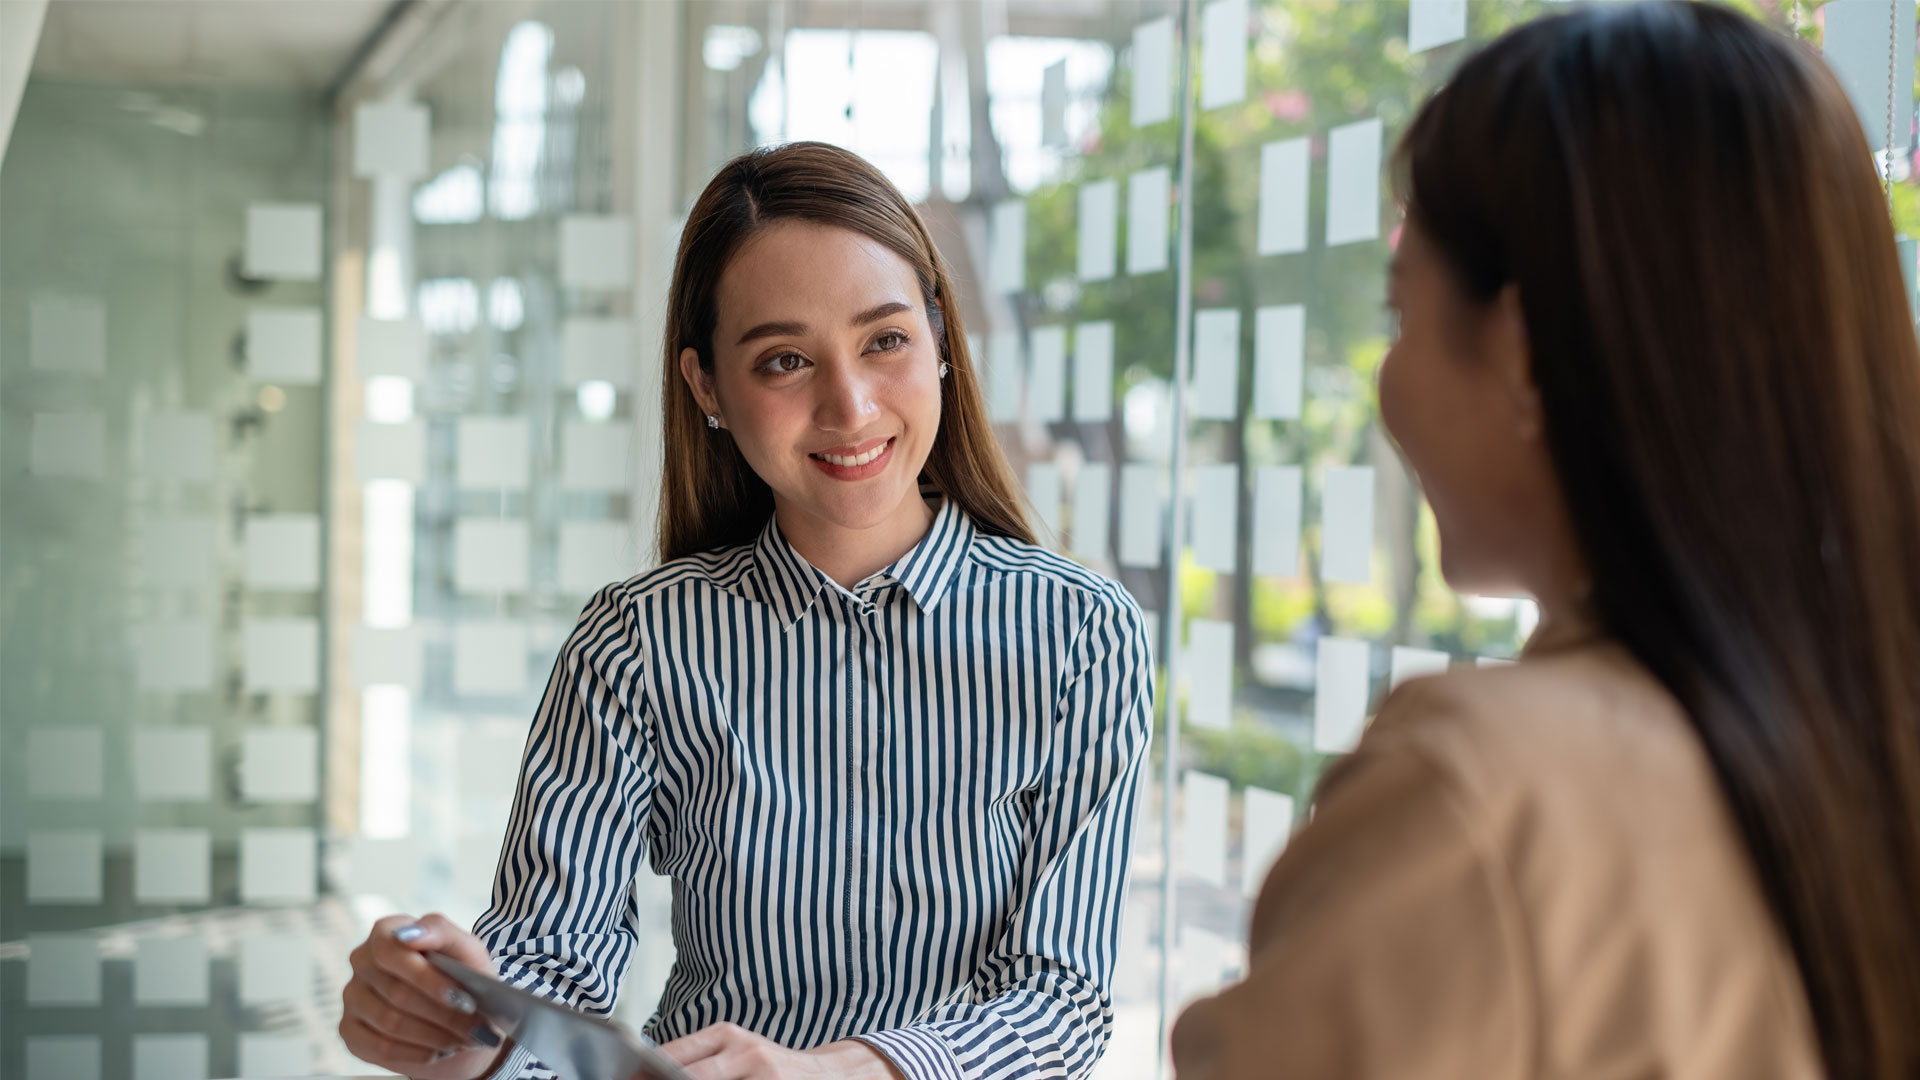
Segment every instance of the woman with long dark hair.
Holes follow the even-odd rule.
[[[1110,989],[1140,775],[1150,733],[1152,675],[1142,615],[1122,587],[1034,544],[1011,472],[993,439],[946,264],[914,209],[870,162],[825,143],[797,143],[742,155],[721,169],[694,205],[682,236],[666,313],[661,567],[600,591],[562,651],[530,736],[490,907],[470,935],[441,917],[383,919],[355,953],[340,1032],[357,1056],[431,1080],[549,1076],[539,1061],[474,1022],[473,1003],[420,955],[438,950],[582,1011],[611,1012],[640,927],[630,886],[642,863],[672,878],[675,961],[648,1029],[696,1080],[791,1080],[802,1077],[950,1080],[1086,1075],[1113,1025]]]
[[[1186,1013],[1173,1036],[1181,1079],[1256,1077],[1920,1077],[1920,351],[1881,187],[1849,99],[1815,54],[1734,12],[1700,4],[1652,3],[1592,8],[1524,25],[1482,50],[1418,113],[1397,155],[1407,221],[1391,273],[1400,334],[1379,375],[1382,415],[1434,507],[1447,580],[1467,591],[1521,590],[1539,599],[1544,623],[1518,666],[1417,679],[1391,695],[1355,752],[1328,773],[1309,823],[1271,873],[1254,912],[1247,979]]]

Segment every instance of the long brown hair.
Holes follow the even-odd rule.
[[[1600,622],[1679,698],[1711,758],[1775,916],[1797,959],[1827,1068],[1834,1078],[1920,1076],[1920,347],[1873,158],[1847,96],[1819,59],[1795,42],[1731,11],[1684,2],[1588,9],[1523,25],[1472,57],[1418,115],[1399,148],[1396,174],[1411,217],[1436,241],[1469,294],[1481,303],[1516,284],[1547,424],[1549,449],[1591,573]]]
[[[678,357],[684,348],[695,348],[703,370],[713,371],[717,286],[732,257],[749,238],[775,222],[793,220],[837,226],[867,236],[901,256],[914,268],[941,356],[952,368],[942,383],[942,418],[920,479],[964,509],[983,532],[1034,542],[1012,472],[993,436],[946,264],[917,213],[882,173],[856,154],[826,143],[800,142],[745,152],[720,169],[695,203],[682,234],[672,278],[664,341],[664,456],[658,542],[661,561],[752,541],[773,513],[773,496],[725,430],[711,430],[681,373]]]

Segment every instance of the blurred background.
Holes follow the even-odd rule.
[[[1391,685],[1413,673],[1513,658],[1537,619],[1524,600],[1454,595],[1438,576],[1432,519],[1378,424],[1372,375],[1391,339],[1384,270],[1399,223],[1385,166],[1412,111],[1474,44],[1559,5],[1528,0],[307,0],[0,0],[0,988],[0,1075],[38,1080],[166,1080],[373,1071],[349,1058],[334,1032],[348,952],[380,914],[440,910],[469,923],[485,905],[527,725],[563,637],[589,594],[650,565],[657,480],[662,307],[683,213],[720,163],[754,145],[825,139],[867,155],[919,207],[957,275],[960,305],[1001,437],[1051,545],[1124,582],[1153,618],[1160,687],[1152,782],[1141,812],[1111,1044],[1098,1076],[1143,1080],[1162,1074],[1163,1028],[1181,1004],[1237,975],[1250,897],[1298,818],[1326,761],[1350,746]],[[1920,232],[1912,160],[1914,0],[1749,0],[1739,7],[1826,52],[1855,93],[1901,232]],[[636,882],[646,930],[617,1012],[644,1022],[673,959],[664,881]]]

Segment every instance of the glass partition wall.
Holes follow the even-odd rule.
[[[1151,617],[1159,678],[1152,780],[1141,806],[1104,1078],[1160,1076],[1165,1027],[1183,1004],[1238,974],[1251,895],[1300,820],[1325,763],[1352,745],[1390,686],[1421,671],[1510,660],[1533,627],[1530,603],[1453,594],[1438,576],[1432,518],[1379,426],[1372,378],[1394,330],[1381,302],[1398,222],[1384,165],[1413,110],[1473,44],[1556,6],[1531,0],[911,0],[715,0],[637,4],[463,1],[417,9],[334,96],[30,82],[0,182],[0,329],[4,818],[0,833],[0,1075],[67,1080],[362,1072],[333,1034],[347,951],[382,913],[437,910],[469,922],[485,904],[527,726],[559,647],[587,595],[650,565],[658,466],[661,308],[682,214],[719,164],[752,145],[821,138],[866,154],[919,206],[951,266],[993,418],[1048,544],[1123,582]],[[641,941],[617,1012],[644,1022],[673,960],[664,882],[643,873]],[[1885,10],[1849,49],[1860,85],[1887,80]],[[1758,0],[1747,9],[1817,43],[1838,14]],[[1906,150],[1884,156],[1897,221],[1916,214]]]

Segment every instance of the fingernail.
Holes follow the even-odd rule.
[[[403,943],[410,943],[425,935],[426,929],[418,924],[410,924],[394,931],[394,938]]]
[[[465,1014],[473,1014],[476,1010],[476,1003],[469,994],[458,988],[449,988],[445,991],[444,999],[449,1006]]]
[[[471,1033],[472,1037],[482,1045],[491,1048],[500,1046],[501,1041],[500,1036],[496,1033],[486,1024],[482,1023],[475,1026]]]

